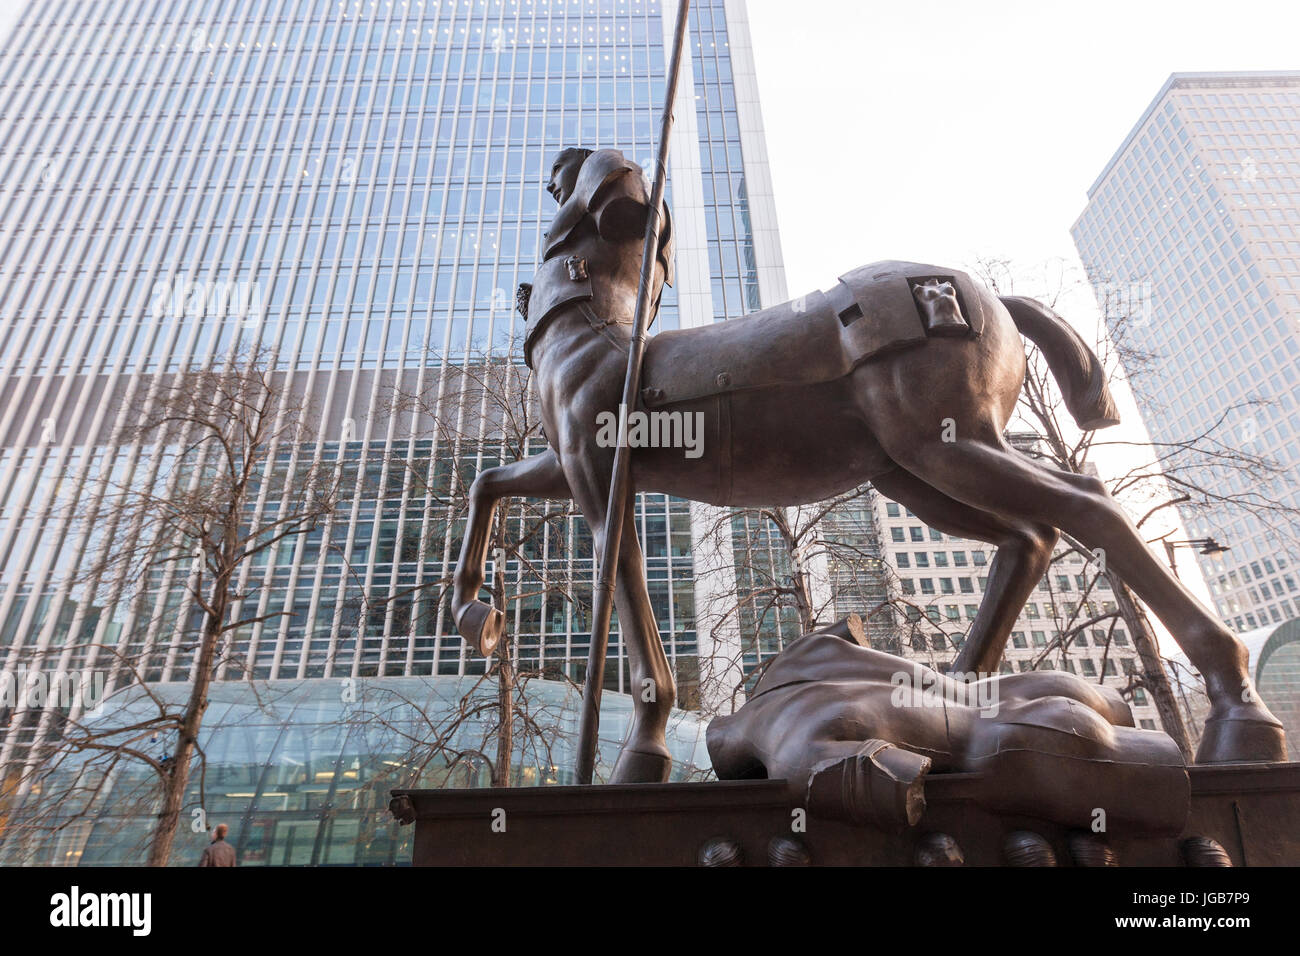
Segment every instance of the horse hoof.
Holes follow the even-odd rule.
[[[1288,759],[1284,729],[1277,721],[1260,718],[1211,718],[1206,719],[1203,735],[1194,760],[1198,764],[1215,764],[1249,762],[1283,762]]]
[[[609,782],[619,784],[644,783],[663,783],[668,781],[673,759],[669,754],[638,751],[624,749],[620,753]]]
[[[487,657],[493,653],[504,631],[505,619],[503,612],[482,602],[475,601],[468,604],[456,617],[457,632],[482,656]]]

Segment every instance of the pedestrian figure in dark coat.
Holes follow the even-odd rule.
[[[204,850],[198,865],[202,867],[236,867],[236,854],[234,848],[225,839],[228,832],[228,826],[223,823],[215,827],[212,841]]]

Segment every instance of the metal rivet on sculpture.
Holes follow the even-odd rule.
[[[1052,310],[1026,297],[998,297],[962,271],[908,262],[878,262],[852,270],[827,289],[729,321],[657,334],[645,345],[639,408],[702,415],[703,455],[689,459],[679,447],[638,447],[631,456],[632,488],[727,506],[792,506],[825,499],[869,481],[933,528],[997,546],[984,598],[953,670],[995,672],[1015,619],[1050,562],[1059,527],[1090,549],[1103,549],[1109,564],[1161,619],[1205,679],[1211,706],[1197,758],[1201,762],[1284,760],[1282,727],[1253,693],[1242,644],[1169,573],[1098,479],[1048,468],[1009,447],[1003,436],[1025,377],[1025,336],[1041,349],[1079,427],[1093,430],[1118,421],[1101,366],[1079,336]],[[494,506],[505,495],[573,499],[588,521],[601,554],[615,450],[597,442],[598,415],[619,411],[651,197],[642,169],[614,149],[565,149],[555,158],[547,188],[559,204],[541,252],[542,264],[518,301],[526,319],[525,356],[534,373],[549,450],[532,458],[483,471],[472,485],[467,529],[455,577],[452,608],[459,631],[480,653],[490,654],[502,630],[502,613],[478,600]],[[723,747],[719,775],[740,771],[728,758],[744,751],[744,736],[768,740],[783,765],[746,764],[743,771],[757,776],[834,774],[858,804],[843,811],[904,826],[914,817],[907,777],[924,774],[918,760],[959,767],[983,761],[992,777],[1000,773],[988,748],[997,735],[1029,734],[1042,759],[1022,786],[1050,786],[1041,768],[1072,775],[1117,755],[1125,787],[1146,760],[1153,773],[1182,765],[1177,753],[1132,725],[1126,710],[1111,692],[1055,672],[1009,675],[1000,682],[1005,701],[1027,715],[1021,724],[981,721],[938,741],[923,715],[897,713],[879,683],[904,662],[824,634],[796,641],[766,673],[754,698],[715,733]],[[671,764],[663,733],[676,694],[647,590],[642,556],[629,512],[617,564],[616,606],[633,686],[655,686],[655,695],[636,695],[634,718],[612,777],[619,782],[665,781]],[[654,310],[673,269],[673,234],[665,207],[648,292]],[[830,753],[815,729],[841,710],[862,721],[863,736]],[[852,700],[813,684],[800,695],[772,683],[774,673],[812,682],[842,671],[861,694]],[[1076,722],[1087,729],[1086,747],[1073,753],[1065,727]],[[762,702],[769,694],[791,699],[774,710]]]
[[[1114,867],[1119,865],[1115,853],[1102,836],[1088,831],[1076,831],[1069,834],[1067,841],[1072,861],[1078,867]]]
[[[1003,843],[1003,854],[1005,863],[1009,866],[1018,867],[1054,867],[1058,865],[1055,853],[1050,843],[1042,836],[1031,831],[1014,831],[1005,837]]]
[[[738,842],[728,837],[715,837],[706,841],[700,848],[697,855],[698,865],[709,868],[734,867],[742,866],[744,862],[744,853]]]
[[[769,842],[767,848],[768,864],[773,867],[803,867],[811,865],[811,855],[807,847],[798,839],[788,836],[775,836]]]
[[[1233,867],[1231,859],[1221,844],[1211,838],[1200,836],[1193,836],[1182,841],[1180,845],[1180,853],[1186,865],[1190,867]]]

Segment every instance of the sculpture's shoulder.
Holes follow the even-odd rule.
[[[591,209],[604,200],[599,195],[614,183],[620,183],[619,187],[626,195],[639,195],[643,204],[648,204],[650,190],[644,173],[640,166],[627,158],[619,149],[607,148],[594,151],[582,164],[574,190],[574,197],[583,201]]]
[[[589,191],[588,207],[601,237],[609,241],[637,240],[643,238],[650,207],[650,186],[641,167],[624,157],[620,150],[600,150],[587,160],[579,177],[577,192]],[[590,167],[590,177],[585,184],[582,180]]]
[[[600,241],[613,242],[639,241],[644,235],[650,207],[651,191],[643,169],[616,148],[595,150],[583,163],[572,194],[557,212],[548,231],[543,258],[548,259],[558,255],[581,236],[594,233]],[[665,204],[660,230],[659,257],[665,268],[667,285],[673,283],[673,257],[671,221]]]
[[[590,216],[598,221],[605,205],[617,194],[635,200],[640,198],[642,205],[648,205],[649,198],[640,167],[630,161],[618,149],[602,149],[594,152],[585,159],[581,167],[572,193],[557,211],[547,233],[547,257],[571,238],[583,220]]]
[[[755,696],[792,684],[825,681],[849,681],[890,684],[901,667],[912,667],[912,662],[866,647],[862,647],[834,634],[812,633],[797,639],[773,659],[755,688]]]

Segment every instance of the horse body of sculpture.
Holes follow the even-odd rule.
[[[1117,420],[1098,360],[1064,321],[1033,300],[997,297],[959,272],[921,264],[888,262],[855,269],[830,290],[721,325],[664,333],[662,350],[648,346],[642,395],[645,409],[703,416],[703,455],[688,458],[680,448],[641,448],[632,456],[632,487],[723,505],[792,505],[819,500],[869,481],[935,529],[996,545],[985,596],[954,669],[994,672],[1017,615],[1049,564],[1060,527],[1091,549],[1103,549],[1109,563],[1166,624],[1205,678],[1212,708],[1198,758],[1206,761],[1284,759],[1282,726],[1253,695],[1243,646],[1153,556],[1126,515],[1096,479],[1043,467],[1006,445],[1003,436],[1023,383],[1026,362],[1021,333],[1039,345],[1077,422],[1088,429]],[[467,529],[455,578],[452,610],[460,633],[485,654],[496,644],[503,622],[501,612],[478,601],[494,503],[509,495],[573,499],[585,516],[600,554],[615,448],[598,440],[598,421],[619,408],[641,250],[636,203],[646,201],[643,178],[614,151],[564,150],[557,159],[549,188],[561,203],[529,301],[526,354],[533,365],[549,451],[480,473],[471,490]],[[624,782],[665,779],[670,765],[663,732],[676,692],[646,588],[643,563],[629,508],[618,561],[616,603],[634,687],[655,686],[654,695],[637,695],[635,716],[613,777]],[[790,346],[801,315],[822,332],[812,353]],[[660,245],[652,302],[670,275],[670,252]]]

